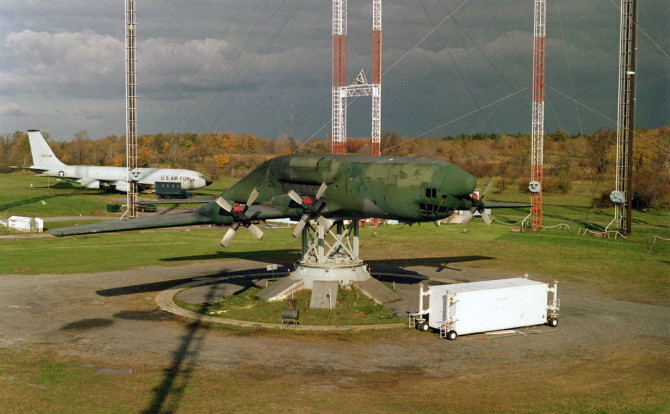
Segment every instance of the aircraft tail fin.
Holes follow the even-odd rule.
[[[39,130],[29,130],[28,133],[30,146],[33,159],[33,166],[43,168],[43,167],[50,168],[67,166],[59,160],[53,152]]]

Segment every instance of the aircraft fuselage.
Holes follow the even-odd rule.
[[[255,187],[260,194],[253,205],[248,208],[247,216],[259,220],[283,217],[298,218],[303,214],[303,208],[297,204],[286,194],[292,189],[303,198],[310,197],[316,205],[320,205],[319,214],[332,219],[360,219],[372,217],[410,222],[420,222],[440,220],[451,215],[456,208],[470,208],[469,195],[474,191],[476,184],[475,177],[451,163],[423,158],[355,156],[351,155],[299,155],[279,156],[264,163],[225,192],[222,197],[232,203],[244,204]],[[231,215],[214,203],[202,208],[210,209],[214,222],[221,224],[229,224],[233,221]],[[324,182],[328,186],[323,197],[318,202],[314,199],[319,188]]]

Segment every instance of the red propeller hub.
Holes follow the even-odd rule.
[[[312,200],[308,195],[306,198],[305,196],[304,203],[306,205],[310,205],[312,204]]]
[[[242,206],[238,203],[239,204],[236,204],[233,208],[234,211],[238,213],[241,213],[243,210]]]

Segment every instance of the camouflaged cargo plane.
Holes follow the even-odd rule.
[[[490,190],[490,184],[479,199],[472,196],[476,186],[475,176],[448,162],[422,158],[377,156],[293,154],[274,158],[265,162],[210,203],[190,212],[54,229],[48,232],[57,236],[212,223],[230,227],[220,244],[226,247],[240,226],[247,227],[258,239],[264,235],[256,223],[265,220],[287,218],[298,222],[293,235],[297,237],[310,219],[315,219],[327,229],[336,221],[375,218],[396,220],[403,223],[436,222],[449,216],[456,210],[468,210],[464,219],[465,223],[478,211],[488,224],[490,220],[481,198]],[[530,205],[515,203],[487,203],[486,208],[528,207]]]

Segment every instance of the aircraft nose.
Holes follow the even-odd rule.
[[[213,182],[212,180],[206,179],[205,180],[205,186],[208,186],[212,184]]]
[[[477,180],[474,176],[458,167],[454,166],[448,177],[447,187],[450,194],[457,197],[464,197],[473,193],[476,187]]]

